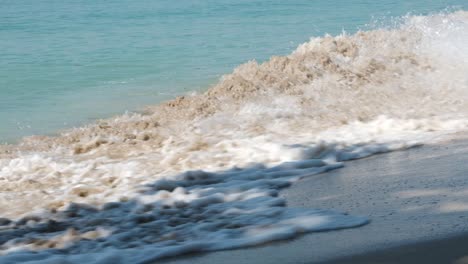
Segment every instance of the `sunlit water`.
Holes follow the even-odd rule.
[[[314,36],[320,36],[326,33],[336,34],[342,31],[353,32],[378,19],[404,15],[408,13],[425,14],[455,7],[467,8],[468,2],[463,0],[436,0],[331,1],[219,0],[139,1],[120,0],[114,1],[80,1],[28,0],[20,1],[0,0],[0,141],[14,141],[25,135],[53,133],[60,129],[75,126],[115,114],[142,109],[146,105],[156,103],[182,93],[203,89],[216,82],[221,75],[229,72],[237,65],[251,59],[262,61],[273,55],[288,54],[299,44]]]
[[[211,251],[251,246],[294,237],[307,232],[359,227],[373,220],[371,214],[350,207],[343,213],[322,209],[291,208],[277,192],[302,178],[341,168],[349,161],[377,154],[441,141],[468,130],[468,15],[466,7],[439,10],[457,3],[419,1],[410,5],[400,2],[323,3],[315,1],[298,3],[209,3],[200,4],[177,2],[137,4],[109,2],[84,4],[78,5],[58,3],[2,6],[2,22],[7,21],[9,26],[2,28],[2,82],[1,112],[2,140],[14,141],[22,135],[55,133],[58,129],[82,124],[95,119],[151,105],[145,112],[119,115],[51,137],[30,137],[16,145],[0,145],[0,263],[133,263],[152,263],[160,258],[198,251]],[[158,102],[182,93],[192,94],[163,103]],[[234,66],[254,58],[265,63],[250,62]],[[325,32],[336,35],[312,38]],[[211,86],[205,93],[191,93]],[[289,54],[268,59],[271,54]],[[398,16],[410,12],[422,15]],[[230,73],[217,81],[222,73]]]

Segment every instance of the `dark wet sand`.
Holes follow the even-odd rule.
[[[328,232],[312,233],[290,240],[277,242],[257,247],[190,255],[158,262],[175,264],[196,263],[210,264],[271,263],[285,264],[290,263],[468,263],[468,233],[468,139],[447,141],[442,144],[420,147],[405,151],[394,152],[347,163],[345,168],[304,179],[281,192],[290,207],[324,208],[347,212],[351,214],[368,216],[372,222],[362,227]]]
[[[392,264],[437,263],[468,264],[468,234],[445,239],[441,239],[402,246],[385,250],[341,258],[330,261],[324,262],[324,264],[352,263],[371,264],[371,263]]]

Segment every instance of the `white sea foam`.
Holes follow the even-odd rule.
[[[26,139],[18,146],[6,146],[0,154],[0,210],[4,219],[0,219],[0,263],[27,262],[54,263],[64,260],[74,263],[126,263],[131,262],[148,263],[160,258],[190,252],[243,247],[296,236],[300,233],[354,227],[366,224],[369,219],[322,209],[288,208],[277,192],[298,179],[342,167],[343,162],[385,152],[413,147],[468,128],[468,46],[468,15],[465,11],[422,17],[409,17],[397,29],[381,29],[349,35],[311,39],[287,57],[275,57],[264,63],[249,62],[240,66],[205,93],[183,97],[151,108],[144,114],[125,115],[73,130],[53,138],[34,137]]]

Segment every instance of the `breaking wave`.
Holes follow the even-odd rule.
[[[144,113],[124,115],[65,132],[56,137],[26,137],[19,145],[0,146],[0,210],[4,218],[0,219],[0,260],[4,263],[19,261],[53,261],[64,259],[74,262],[138,261],[142,263],[187,252],[215,250],[247,246],[295,236],[300,233],[360,226],[367,223],[369,219],[325,210],[287,208],[278,191],[301,178],[341,167],[345,161],[422,144],[468,128],[468,12],[460,11],[454,13],[408,17],[396,28],[359,32],[353,35],[325,36],[300,45],[291,55],[273,58],[262,64],[251,61],[237,68],[204,93],[184,96],[147,109]]]

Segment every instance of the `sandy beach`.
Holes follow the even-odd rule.
[[[65,97],[77,104],[70,110],[51,101],[46,90],[55,96],[66,82],[59,82],[56,91],[45,82],[36,93],[46,95],[34,104],[23,98],[23,92],[37,86],[36,78],[19,85],[17,81],[28,75],[20,68],[11,68],[21,77],[13,77],[7,92],[17,99],[4,115],[14,121],[0,127],[0,264],[86,263],[90,264],[163,263],[334,263],[427,262],[444,263],[464,260],[468,212],[468,135],[468,64],[468,13],[460,8],[438,12],[434,5],[429,10],[400,17],[353,32],[313,37],[286,54],[260,59],[252,54],[231,65],[222,59],[215,64],[200,63],[225,75],[211,75],[201,87],[188,78],[181,95],[175,86],[160,81],[163,76],[168,80],[205,74],[175,71],[186,61],[198,61],[195,52],[172,54],[184,59],[161,58],[167,52],[141,39],[130,29],[132,45],[158,55],[151,58],[139,53],[119,62],[112,59],[130,51],[122,38],[123,50],[108,53],[108,44],[96,49],[103,57],[70,49],[74,56],[62,63],[73,64],[71,76],[67,73],[58,79],[68,80],[73,76],[84,77],[74,82],[77,92]],[[77,21],[89,22],[91,16],[104,27],[93,29],[114,37],[113,23],[134,24],[133,16],[142,18],[140,36],[148,36],[147,30],[174,15],[174,21],[193,13],[192,0],[189,5],[174,6],[175,14],[164,5],[154,7],[162,12],[143,15],[148,7],[141,4],[127,22],[126,8],[115,7],[113,15],[101,21],[101,13],[77,12]],[[249,11],[254,9],[275,21],[287,22],[279,14],[292,15],[291,25],[296,31],[297,11],[271,3],[281,13],[271,14],[263,7],[246,1],[244,12],[232,14],[233,21],[244,21],[244,16],[252,18],[252,22],[240,26],[239,35],[245,35],[245,28],[265,20]],[[212,43],[230,47],[232,39],[218,43],[218,33],[235,36],[231,30],[195,29],[214,33],[212,42],[185,29],[164,24],[159,28],[180,33],[181,38],[161,43],[166,47],[200,38],[196,46]],[[135,100],[143,109],[110,116],[114,109],[99,102],[121,104],[107,90],[124,90],[125,101]],[[43,17],[47,30],[38,30],[40,36],[54,32],[58,21],[72,27],[81,23],[64,21],[62,11],[76,8],[63,6],[55,20]],[[31,21],[32,15],[15,12],[23,9],[12,5],[6,16],[13,18],[9,35],[16,36],[20,21]],[[23,58],[23,50],[36,51],[36,40],[30,39],[30,46],[7,51],[18,65],[29,65]],[[146,90],[163,96],[149,105],[133,96]],[[252,34],[264,50],[282,33],[271,24],[275,36],[269,40],[260,34]],[[226,22],[219,10],[238,10],[239,6],[217,6],[213,3],[206,7],[221,21]],[[77,119],[64,117],[68,121],[47,121],[50,112],[67,113]],[[55,61],[49,54],[70,46],[59,45],[45,52],[44,62]],[[344,25],[355,20],[339,14],[333,25]],[[207,46],[200,56],[215,59],[215,47]],[[195,16],[208,25],[218,24],[203,12]],[[18,105],[32,105],[31,110],[46,120],[23,112]],[[145,88],[133,90],[135,76],[141,76]],[[36,24],[20,29],[20,36],[29,36]],[[154,75],[154,65],[168,70],[171,74]],[[352,3],[353,14],[362,17],[362,7]],[[96,101],[86,101],[86,93],[104,96]],[[110,11],[105,4],[83,9]],[[55,81],[60,67],[53,67],[48,72]],[[106,115],[87,105],[96,105],[108,111]],[[222,57],[230,57],[235,53],[222,49]],[[95,65],[82,72],[77,65]],[[61,132],[56,126],[71,126],[79,124]],[[9,145],[12,132],[19,141]],[[240,43],[256,44],[234,37]],[[169,94],[160,89],[174,87]],[[42,126],[55,133],[48,136]],[[21,122],[21,115],[33,121]],[[54,98],[67,106],[69,101]],[[129,75],[113,70],[119,67]],[[304,6],[312,7],[309,1],[303,1]],[[182,27],[193,23],[180,21]],[[238,65],[231,71],[221,69]],[[288,5],[302,10],[297,3]],[[159,22],[162,13],[169,16]],[[121,6],[135,5],[121,1]],[[139,64],[144,57],[148,64]]]
[[[347,211],[351,214],[367,216],[371,219],[371,223],[362,227],[336,231],[307,234],[296,239],[273,243],[259,247],[192,255],[163,261],[168,264],[199,263],[417,263],[466,263],[468,252],[466,245],[468,229],[468,184],[466,154],[468,154],[468,139],[449,141],[435,145],[428,145],[408,150],[379,155],[349,163],[345,168],[302,180],[282,192],[290,207],[330,208],[336,210]]]

